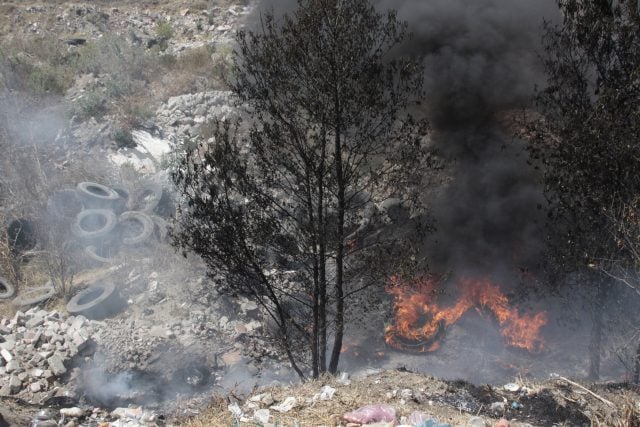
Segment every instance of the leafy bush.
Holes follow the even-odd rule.
[[[161,50],[165,50],[168,46],[168,41],[174,36],[174,31],[173,27],[171,23],[164,21],[160,21],[156,26],[155,30],[158,41],[159,46]]]
[[[78,100],[77,106],[74,110],[75,114],[82,118],[87,118],[92,117],[96,118],[106,113],[107,109],[105,95],[96,90],[86,93],[83,97]]]
[[[130,130],[119,128],[113,133],[112,137],[118,148],[134,148],[136,145]]]

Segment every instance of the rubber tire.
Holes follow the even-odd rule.
[[[140,211],[146,213],[152,213],[161,201],[163,194],[163,187],[157,184],[147,184],[135,191],[135,195],[133,204],[129,206],[133,209],[130,210]],[[149,195],[147,199],[145,201],[145,195]]]
[[[142,224],[143,228],[140,234],[134,237],[122,238],[122,243],[127,246],[133,246],[140,245],[148,241],[154,233],[154,222],[148,215],[142,212],[134,211],[127,211],[120,215],[118,222],[121,226],[124,222],[132,220],[137,221]]]
[[[95,245],[90,245],[84,248],[84,252],[85,256],[91,260],[103,264],[112,264],[115,262],[115,258],[105,258],[98,254],[98,249]]]
[[[77,238],[85,241],[90,240],[104,239],[113,231],[117,224],[117,217],[113,211],[106,209],[88,209],[80,212],[77,216],[71,227],[71,231]],[[86,231],[80,225],[84,219],[91,215],[96,215],[104,217],[106,220],[105,225],[100,229],[93,231]]]
[[[6,278],[0,277],[0,299],[7,299],[13,297],[15,293],[15,288]]]
[[[7,222],[6,231],[7,236],[10,249],[15,255],[33,250],[37,246],[36,227],[33,221],[26,218],[17,218]]]
[[[120,199],[120,195],[116,191],[111,188],[101,184],[92,182],[82,182],[77,185],[76,190],[86,208],[108,208],[113,207],[116,202]],[[91,191],[92,187],[100,191],[99,192]]]
[[[20,307],[24,307],[33,305],[38,304],[47,300],[55,295],[56,291],[51,281],[43,286],[32,288],[26,290],[21,292],[12,302],[14,306]],[[29,298],[28,296],[32,294],[36,294],[41,290],[46,290],[47,292],[41,295]]]
[[[152,219],[155,224],[154,231],[154,235],[159,242],[163,242],[166,240],[168,233],[168,225],[166,221],[162,218],[157,216],[151,216]]]
[[[114,203],[113,207],[114,211],[118,214],[128,210],[127,207],[130,197],[129,191],[125,187],[121,186],[113,186],[112,189],[119,195],[119,199]]]
[[[111,282],[99,282],[90,286],[77,294],[68,301],[66,308],[70,315],[82,315],[90,319],[102,319],[113,314],[121,308],[122,302],[116,290],[115,284]],[[95,293],[100,292],[96,297],[87,302],[79,303],[82,299]]]

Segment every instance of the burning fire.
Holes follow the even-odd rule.
[[[431,278],[421,277],[414,279],[413,283],[406,283],[400,276],[392,276],[386,290],[394,296],[395,324],[387,327],[385,331],[385,341],[392,347],[422,352],[436,351],[440,346],[439,341],[447,327],[455,323],[470,309],[475,307],[479,311],[487,308],[496,316],[507,345],[525,349],[531,352],[536,352],[542,350],[544,343],[539,331],[547,322],[547,312],[541,312],[533,315],[521,314],[514,308],[510,308],[508,299],[500,290],[498,286],[487,280],[462,279],[460,283],[462,291],[461,295],[453,306],[445,308],[440,307],[435,300],[437,296],[437,282]]]

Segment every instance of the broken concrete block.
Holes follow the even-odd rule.
[[[9,362],[13,360],[14,358],[10,351],[4,348],[3,348],[1,349],[0,350],[0,356],[7,362]]]
[[[29,386],[29,390],[34,393],[40,392],[42,389],[42,384],[39,382],[34,382]]]
[[[37,327],[42,325],[44,322],[44,317],[36,316],[35,316],[25,322],[25,326],[29,329],[33,329]]]
[[[9,373],[15,372],[18,368],[19,370],[19,365],[17,361],[15,360],[10,360],[5,367],[6,372]]]
[[[29,373],[32,378],[36,378],[38,379],[42,377],[44,373],[44,370],[40,368],[33,368]]]
[[[49,358],[47,359],[48,365],[53,374],[57,376],[63,375],[67,370],[64,365],[62,359],[59,355],[55,354]]]
[[[9,383],[9,390],[10,394],[14,394],[18,393],[21,389],[22,387],[22,383],[18,377],[14,375],[13,374],[10,378]]]

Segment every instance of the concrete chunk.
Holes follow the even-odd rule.
[[[21,389],[22,387],[22,383],[18,377],[14,375],[13,374],[10,378],[9,383],[9,390],[10,394],[14,394],[18,393]]]
[[[25,325],[28,329],[32,329],[42,325],[44,322],[44,317],[43,317],[36,315],[35,316],[31,318],[32,319],[26,321]]]
[[[57,376],[63,375],[67,370],[64,365],[62,359],[56,354],[54,354],[54,355],[47,359],[48,365],[53,374]]]
[[[7,362],[9,362],[13,360],[14,358],[10,351],[4,348],[3,348],[1,349],[0,350],[0,356]]]

